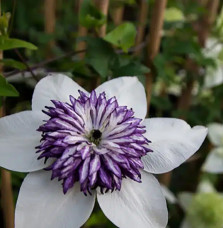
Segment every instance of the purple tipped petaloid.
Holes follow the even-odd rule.
[[[146,131],[144,126],[141,123],[141,119],[135,118],[133,111],[125,106],[119,106],[115,97],[106,100],[105,92],[97,96],[94,90],[89,96],[83,92],[79,91],[80,95],[78,99],[70,96],[70,103],[64,103],[59,101],[53,100],[54,107],[46,107],[47,111],[42,111],[51,118],[37,129],[42,132],[42,138],[41,143],[37,148],[40,154],[39,158],[55,158],[53,164],[46,170],[52,170],[52,178],[58,178],[58,180],[63,180],[63,190],[65,194],[73,186],[75,182],[80,182],[81,190],[85,194],[91,194],[91,190],[99,187],[102,193],[111,190],[121,190],[122,178],[130,178],[135,181],[140,182],[141,177],[139,170],[143,168],[141,157],[152,151],[148,147],[149,142],[143,135]]]

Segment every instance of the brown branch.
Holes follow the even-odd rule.
[[[17,48],[16,50],[15,48],[15,52],[20,59],[26,67],[29,72],[30,70],[30,72],[32,76],[35,80],[37,83],[38,81],[38,79],[34,73],[32,69],[27,62],[23,57]]]
[[[219,0],[208,0],[205,7],[207,13],[201,18],[200,23],[200,25],[198,21],[198,25],[197,29],[199,42],[202,47],[205,47],[205,43],[208,37],[209,33],[211,29],[211,27],[215,20],[219,4]]]
[[[107,19],[109,4],[109,0],[95,0],[96,5],[97,7],[106,17]],[[106,22],[106,23],[99,28],[98,31],[98,36],[100,37],[104,37],[106,35],[107,21]],[[94,89],[100,84],[101,80],[100,76],[99,78],[98,76],[96,81],[95,79],[92,83],[92,89]]]
[[[44,61],[29,67],[32,71],[40,67],[42,67],[46,65],[59,60],[64,58],[78,54],[87,51],[85,50],[80,50],[78,51],[73,51],[66,53],[63,55],[49,59],[48,59]],[[8,78],[15,75],[15,74],[19,73],[23,73],[27,70],[15,70],[13,71],[8,73],[4,73],[5,77]]]
[[[1,198],[2,203],[2,207],[4,219],[4,222],[5,228],[13,228],[14,226],[14,211],[13,196],[11,184],[11,176],[10,172],[2,168],[1,171],[1,194],[2,200]],[[3,105],[0,109],[0,117],[3,117],[4,115],[4,107]],[[0,59],[3,59],[3,51],[0,51]],[[2,64],[0,67],[0,71],[2,74],[3,69]],[[1,9],[0,11],[0,16],[1,14]]]
[[[81,26],[79,22],[78,29],[78,35],[76,36],[81,37],[87,36],[87,32],[88,32],[86,27]],[[84,41],[79,41],[77,44],[76,51],[86,49],[86,42]],[[83,59],[85,55],[85,54],[86,53],[83,52],[79,53],[80,60],[81,59]],[[79,0],[78,5],[79,13],[80,11],[81,5],[83,1],[84,0]]]
[[[11,176],[10,172],[2,168],[1,171],[1,189],[2,203],[4,219],[5,228],[14,228],[14,211],[13,194],[11,184]]]
[[[147,58],[147,65],[151,70],[153,63],[153,61],[155,57],[159,51],[161,38],[162,29],[164,20],[164,14],[167,1],[168,0],[156,0],[154,4],[150,26],[150,30],[148,46],[147,53],[148,53]],[[152,92],[152,85],[154,77],[152,70],[150,72],[146,74],[146,82],[147,98],[147,102],[148,112],[149,114],[149,110]]]
[[[146,25],[146,20],[148,16],[148,4],[146,0],[141,0],[140,3],[140,7],[138,19],[138,26],[136,40],[135,45],[138,46],[141,42],[142,44],[142,42],[144,38]],[[136,50],[135,54],[138,55],[141,53],[141,50]]]
[[[112,19],[113,21],[116,26],[120,25],[122,23],[124,10],[124,6],[122,5],[120,6],[115,6],[113,10],[112,11],[112,15],[111,13]]]
[[[95,0],[96,5],[97,7],[101,12],[102,13],[107,17],[108,14],[109,0]],[[98,31],[99,38],[100,37],[104,37],[106,34],[107,23],[106,23],[100,27]]]
[[[45,33],[48,34],[53,34],[55,32],[56,18],[56,0],[45,0],[44,3],[44,14],[45,22],[44,27],[45,25]],[[56,41],[52,40],[48,43],[47,48],[47,56],[48,58],[52,57],[52,49],[54,46]]]

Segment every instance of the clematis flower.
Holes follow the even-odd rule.
[[[223,211],[223,198],[222,193],[218,193],[213,186],[209,181],[205,180],[199,184],[198,189],[196,193],[184,192],[179,195],[179,202],[185,212],[186,216],[182,223],[180,227],[183,228],[222,228],[223,224],[223,219],[222,215]]]
[[[212,173],[223,173],[223,125],[218,123],[213,123],[208,126],[209,131],[208,133],[208,137],[211,142],[214,146],[214,147],[210,152],[205,161],[202,168],[203,170],[204,171]]]
[[[207,41],[206,46],[203,51],[204,55],[208,58],[211,58],[215,60],[216,68],[213,69],[213,67],[209,67],[205,70],[207,70],[206,74],[204,78],[204,88],[208,89],[222,84],[223,82],[223,66],[222,62],[219,57],[223,48],[222,44],[216,39],[214,38],[209,38]]]
[[[165,200],[157,180],[151,173],[157,174],[167,172],[177,167],[198,150],[206,136],[208,130],[200,125],[192,128],[184,121],[172,118],[157,118],[145,119],[147,109],[145,92],[143,87],[136,77],[124,77],[107,81],[90,94],[69,78],[60,74],[51,74],[40,81],[35,88],[32,101],[32,111],[26,111],[2,118],[0,122],[0,165],[8,169],[23,172],[30,172],[24,180],[19,193],[15,215],[15,228],[29,227],[34,228],[43,228],[80,227],[89,217],[93,209],[96,198],[104,214],[117,226],[123,228],[161,228],[166,226],[168,218]]]

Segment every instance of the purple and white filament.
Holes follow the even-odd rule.
[[[130,178],[135,181],[141,182],[141,178],[140,171],[143,167],[141,157],[152,151],[148,147],[149,140],[142,135],[147,131],[141,123],[141,119],[135,118],[133,110],[119,105],[115,97],[113,97],[107,100],[105,93],[101,93],[97,96],[95,90],[88,96],[85,92],[79,91],[80,95],[78,99],[70,96],[70,103],[66,103],[54,100],[51,100],[55,107],[46,107],[47,111],[42,111],[50,117],[44,124],[39,127],[38,131],[42,132],[41,144],[37,148],[40,154],[39,158],[45,158],[45,160],[51,158],[55,159],[53,163],[47,170],[52,170],[52,179],[56,178],[63,181],[63,190],[65,194],[73,186],[75,182],[80,182],[81,190],[86,196],[87,192],[91,195],[91,190],[99,187],[101,192],[103,193],[109,190],[121,190],[122,178]]]

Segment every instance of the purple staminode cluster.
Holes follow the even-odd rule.
[[[70,95],[70,103],[66,103],[55,100],[51,100],[55,107],[46,107],[47,111],[42,111],[46,114],[51,117],[37,130],[42,132],[41,144],[37,148],[40,154],[39,158],[46,158],[44,159],[55,158],[53,164],[45,169],[52,170],[52,179],[56,178],[63,181],[63,188],[64,194],[73,186],[75,182],[80,182],[81,190],[84,194],[91,194],[91,190],[99,187],[101,192],[103,193],[109,190],[121,190],[122,178],[130,178],[135,181],[141,182],[141,176],[139,170],[143,168],[141,157],[152,151],[148,147],[149,140],[142,135],[147,131],[141,123],[141,119],[135,118],[133,111],[125,106],[119,106],[115,96],[107,100],[105,93],[101,93],[97,96],[94,90],[89,95],[79,90],[80,95],[77,99]]]

